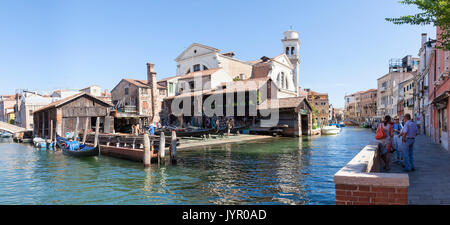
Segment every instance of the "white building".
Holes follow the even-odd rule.
[[[430,67],[430,62],[432,51],[435,47],[436,43],[436,40],[431,40],[427,41],[427,34],[423,33],[421,41],[421,47],[418,54],[420,58],[419,66],[419,70],[415,77],[415,91],[416,95],[414,107],[414,113],[415,119],[420,126],[425,129],[421,129],[422,134],[431,135],[431,109],[429,106],[430,104],[428,94]]]

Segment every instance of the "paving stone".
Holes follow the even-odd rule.
[[[450,153],[437,144],[431,142],[429,137],[421,135],[416,138],[414,153],[416,171],[408,173],[410,180],[410,186],[408,192],[408,200],[409,204],[418,205],[427,205],[450,204]],[[404,173],[403,168],[399,165],[391,163],[391,173]],[[394,154],[391,154],[392,157],[391,162],[395,162]]]

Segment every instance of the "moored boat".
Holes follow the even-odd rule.
[[[340,128],[335,125],[331,126],[328,126],[321,128],[322,135],[336,135],[340,133],[341,129],[342,128]]]
[[[58,145],[61,149],[62,149],[63,153],[73,156],[80,157],[85,157],[98,156],[100,151],[100,149],[99,145],[93,147],[82,144],[81,144],[77,141],[70,141],[66,139],[61,137],[57,137]]]

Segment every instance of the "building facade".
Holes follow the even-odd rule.
[[[434,142],[441,144],[446,150],[449,150],[449,144],[450,136],[449,128],[450,124],[449,120],[450,112],[450,80],[449,78],[450,74],[449,70],[450,62],[450,52],[441,48],[437,48],[441,44],[439,43],[441,31],[439,27],[437,29],[437,46],[432,52],[430,67],[430,73],[429,80],[430,88],[428,93],[431,111],[431,136]]]
[[[420,59],[416,58],[412,58],[411,56],[407,56],[400,60],[390,60],[389,69],[389,73],[377,79],[378,88],[377,86],[377,117],[383,117],[389,115],[392,117],[397,116],[398,112],[399,90],[399,83],[400,83],[413,77],[413,72],[418,70],[419,64]]]
[[[309,89],[305,89],[308,93],[308,101],[310,104],[313,110],[313,115],[314,123],[319,126],[321,127],[326,126],[328,126],[329,122],[329,101],[328,94],[326,93],[321,93],[313,91]]]

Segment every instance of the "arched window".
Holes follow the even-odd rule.
[[[289,55],[289,47],[286,47],[286,55]]]
[[[285,80],[286,86],[286,87],[284,88],[289,89],[288,78],[286,75],[286,82]]]
[[[281,80],[282,82],[281,87],[284,88],[285,88],[285,76],[283,72],[281,72]]]
[[[193,65],[195,66],[193,68],[194,72],[200,71],[200,64],[195,64],[197,65]]]
[[[280,88],[281,77],[281,73],[279,73],[277,77],[277,84]]]
[[[291,55],[295,55],[295,48],[293,47],[291,47]]]

